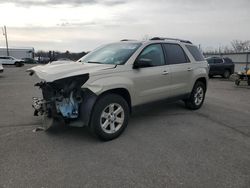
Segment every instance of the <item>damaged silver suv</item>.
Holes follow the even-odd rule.
[[[35,110],[34,115],[43,115],[44,119],[43,125],[46,130],[55,125],[65,123],[75,127],[88,126],[96,136],[103,140],[110,140],[119,136],[124,130],[128,123],[129,117],[133,107],[142,104],[167,98],[175,100],[180,99],[184,101],[187,108],[195,110],[201,107],[204,100],[207,87],[208,73],[208,67],[207,62],[197,48],[191,42],[183,40],[166,38],[161,38],[155,37],[150,40],[144,41],[135,41],[123,40],[119,42],[106,45],[100,47],[83,57],[76,62],[57,64],[49,64],[28,69],[31,75],[35,73],[42,81],[35,86],[41,87],[43,99],[34,98],[33,105]]]

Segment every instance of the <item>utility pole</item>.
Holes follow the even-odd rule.
[[[6,44],[7,56],[9,56],[9,51],[8,44],[8,40],[7,35],[6,26],[4,26],[3,31],[3,35],[5,36]]]

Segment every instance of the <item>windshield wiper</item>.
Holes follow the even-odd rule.
[[[103,64],[105,63],[93,61],[88,61],[87,63],[102,64]]]

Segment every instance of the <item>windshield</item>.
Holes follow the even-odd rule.
[[[126,62],[131,56],[141,45],[141,43],[112,43],[114,44],[109,44],[99,48],[90,53],[78,60],[78,62],[89,63],[109,64],[121,65],[122,64],[126,63]]]

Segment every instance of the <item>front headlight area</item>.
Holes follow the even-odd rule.
[[[81,91],[81,86],[89,79],[89,75],[87,74],[83,74],[85,75],[81,75],[69,77],[57,80],[53,82],[40,82],[40,83],[35,84],[41,88],[43,96],[43,108],[40,108],[43,110],[43,114],[45,113],[50,117],[56,117],[61,116],[66,119],[74,119],[78,118],[79,114],[79,107],[83,100],[84,96],[84,94],[82,90]]]

